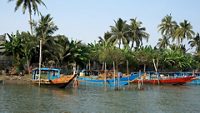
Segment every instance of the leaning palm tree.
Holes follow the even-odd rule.
[[[185,22],[181,22],[179,27],[176,29],[173,40],[176,40],[178,45],[180,45],[183,40],[183,39],[188,38],[186,39],[191,39],[195,33],[194,32],[192,29],[192,25],[186,20],[183,21]]]
[[[33,33],[32,24],[32,15],[34,11],[34,14],[39,14],[38,5],[44,5],[46,8],[46,6],[42,0],[15,0],[16,1],[15,11],[17,11],[21,5],[22,7],[22,11],[24,15],[25,13],[25,12],[28,8],[30,22],[31,34]],[[8,0],[9,2],[14,1],[14,0]]]
[[[169,15],[167,15],[162,19],[161,24],[158,25],[159,31],[160,31],[162,35],[166,35],[171,38],[173,36],[173,32],[174,33],[177,26],[177,23],[176,22],[172,20],[172,18],[171,14]]]
[[[160,48],[164,48],[162,49],[168,48],[166,47],[170,45],[169,37],[165,35],[163,35],[163,37],[158,39],[159,43],[158,41],[157,46]]]
[[[145,39],[148,41],[149,35],[145,30],[147,29],[145,27],[141,27],[142,23],[142,22],[136,20],[136,17],[135,19],[131,19],[131,23],[129,27],[129,36],[131,43],[132,41],[131,50],[134,46],[134,43],[136,43],[136,47],[138,47],[142,45],[142,43],[143,45],[142,40]]]
[[[127,32],[128,34],[128,25],[126,23],[126,21],[125,21],[120,18],[116,21],[113,22],[115,22],[115,26],[111,26],[111,36],[109,40],[109,41],[114,42],[115,45],[118,41],[119,48],[120,48],[122,43],[125,45],[129,44],[128,43]]]
[[[191,47],[196,47],[196,53],[200,53],[200,36],[198,32],[196,35],[196,36],[189,41],[188,44],[190,44]]]

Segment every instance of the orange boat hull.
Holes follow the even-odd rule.
[[[75,75],[71,76],[63,76],[59,78],[52,80],[40,80],[40,85],[47,86],[53,86],[61,88],[64,88],[77,76]],[[34,81],[34,84],[39,84],[39,83],[38,79],[37,81]]]

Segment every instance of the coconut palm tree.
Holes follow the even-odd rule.
[[[131,21],[131,25],[130,23],[129,30],[130,30],[129,33],[130,41],[132,42],[131,49],[134,47],[134,43],[136,43],[136,47],[138,47],[143,44],[142,41],[144,39],[146,39],[148,42],[149,35],[146,31],[145,33],[146,28],[145,27],[141,27],[142,23],[142,22],[136,20],[136,18],[134,19],[130,19]]]
[[[192,25],[186,20],[184,20],[184,21],[180,23],[179,27],[176,29],[173,40],[177,40],[177,43],[180,47],[180,45],[183,40],[183,39],[188,38],[186,39],[191,39],[195,33],[194,32],[192,29]]]
[[[199,53],[200,51],[200,36],[198,32],[195,37],[190,40],[188,44],[190,44],[191,47],[196,47],[196,53]]]
[[[111,36],[109,40],[109,41],[114,42],[114,44],[118,43],[120,49],[121,45],[122,44],[127,45],[128,43],[127,32],[128,34],[128,25],[126,23],[126,21],[125,21],[120,18],[116,21],[113,22],[115,22],[115,26],[111,26]]]
[[[162,19],[161,24],[158,25],[159,30],[161,33],[161,35],[165,35],[169,37],[169,38],[173,37],[173,35],[177,26],[177,25],[176,21],[173,21],[172,18],[171,14],[169,15],[167,15]]]
[[[41,15],[41,19],[39,20],[38,24],[37,24],[33,27],[35,27],[36,34],[36,38],[37,36],[40,40],[40,44],[39,48],[40,46],[39,55],[39,68],[41,68],[42,56],[42,47],[47,41],[50,36],[57,30],[58,30],[57,26],[54,24],[53,19],[54,18],[50,17],[50,14],[48,14],[45,16]],[[41,73],[41,72],[40,70],[39,73],[39,77]]]
[[[166,47],[170,45],[169,37],[166,36],[168,35],[163,35],[163,37],[158,39],[159,42],[157,44],[158,47],[163,49],[168,48]]]
[[[25,14],[25,11],[28,10],[30,22],[31,34],[33,33],[32,24],[32,14],[39,14],[38,5],[44,5],[46,8],[46,6],[42,0],[15,0],[16,1],[15,11],[17,11],[21,5],[23,14]],[[14,0],[8,0],[9,2],[14,1]]]

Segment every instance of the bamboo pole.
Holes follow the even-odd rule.
[[[42,40],[40,38],[40,44],[39,48],[40,46],[39,57],[39,87],[40,85],[41,79],[40,81],[41,75],[41,68],[42,56]]]
[[[114,88],[115,86],[115,64],[113,60],[113,70],[114,82]]]
[[[105,86],[106,88],[106,74],[107,76],[106,72],[107,70],[106,67],[107,69],[106,63],[105,61],[105,71],[104,69],[105,73],[104,80]]]
[[[129,63],[127,59],[127,70],[128,82],[128,86],[129,84],[129,77],[130,79],[129,72]]]
[[[158,72],[157,67],[155,63],[155,59],[153,59],[153,62],[156,73],[158,82],[159,85],[160,83],[158,76]]]

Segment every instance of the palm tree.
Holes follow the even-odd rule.
[[[192,25],[186,20],[183,21],[185,22],[181,22],[180,25],[176,30],[174,35],[174,39],[172,40],[177,40],[177,43],[180,47],[180,45],[183,40],[183,39],[187,38],[188,39],[192,38],[195,33],[194,32],[192,29]]]
[[[38,26],[36,23],[35,27],[36,35],[40,40],[40,50],[39,54],[40,52],[39,57],[39,76],[40,78],[41,71],[40,71],[42,59],[42,47],[47,41],[50,36],[57,30],[58,30],[57,26],[53,23],[53,18],[49,16],[51,15],[49,14],[48,14],[45,16],[41,15],[41,19],[39,21]]]
[[[128,43],[127,35],[128,31],[128,25],[126,23],[126,21],[125,21],[120,18],[116,21],[113,22],[115,22],[115,26],[111,26],[111,36],[109,40],[109,41],[114,42],[115,45],[118,41],[119,48],[120,48],[122,43],[125,45],[129,44]]]
[[[138,47],[143,44],[142,41],[142,39],[146,39],[148,42],[149,35],[146,31],[145,33],[146,28],[145,27],[141,27],[142,23],[142,22],[136,20],[136,17],[135,19],[131,19],[131,23],[129,27],[129,31],[130,29],[129,33],[130,41],[132,42],[131,49],[134,47],[134,42],[136,43],[136,47]]]
[[[23,51],[24,60],[26,61],[28,72],[29,75],[30,73],[30,61],[32,57],[34,52],[32,52],[36,50],[37,42],[37,40],[35,36],[32,35],[28,32],[22,32],[20,37],[21,39],[22,53]]]
[[[177,23],[176,22],[172,20],[172,18],[171,14],[169,15],[167,15],[162,19],[161,24],[158,25],[159,30],[161,33],[161,35],[165,35],[169,37],[169,38],[173,37],[173,35],[177,26]]]
[[[42,0],[16,0],[15,12],[16,11],[18,10],[21,5],[23,14],[25,14],[25,12],[28,8],[29,17],[30,21],[31,35],[33,33],[32,24],[32,15],[34,11],[34,14],[39,14],[38,5],[44,5],[46,8],[46,6]],[[10,2],[15,0],[8,0]]]
[[[200,36],[198,32],[195,37],[190,40],[188,44],[190,44],[191,47],[196,47],[196,53],[199,53],[200,51]]]
[[[169,37],[168,37],[165,35],[163,35],[163,37],[158,39],[159,43],[158,41],[157,45],[159,48],[163,48],[163,49],[167,48],[168,45],[170,45]]]
[[[99,39],[98,43],[102,44],[106,42],[108,42],[109,38],[113,35],[111,33],[107,31],[108,32],[104,33],[104,37],[102,38],[103,37],[98,37]],[[109,42],[112,43],[114,42]]]

